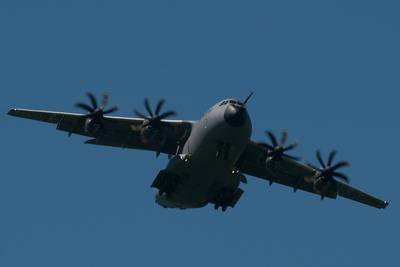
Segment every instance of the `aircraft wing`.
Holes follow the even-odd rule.
[[[320,195],[314,189],[313,183],[311,179],[316,172],[310,167],[293,160],[286,157],[283,157],[281,161],[277,161],[267,166],[265,162],[265,148],[262,146],[254,142],[250,142],[242,156],[238,162],[237,166],[240,172],[266,180],[267,180],[271,183],[277,183],[291,187],[295,190],[299,189],[305,191]],[[338,195],[358,202],[378,208],[387,208],[388,202],[379,199],[361,191],[347,184],[337,181],[336,190],[332,189],[323,195],[326,197],[333,198],[335,199]]]
[[[64,131],[70,134],[76,134],[91,137],[84,143],[126,148],[149,150],[169,154],[175,154],[180,143],[184,143],[190,134],[194,122],[190,121],[172,120],[163,120],[166,129],[166,139],[161,146],[158,142],[144,142],[140,135],[140,127],[143,122],[142,118],[135,118],[108,116],[104,116],[104,130],[93,133],[85,131],[85,121],[84,114],[59,112],[24,109],[14,109],[9,110],[8,115],[45,122],[55,124],[58,130]]]

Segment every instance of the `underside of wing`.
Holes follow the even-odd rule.
[[[58,112],[38,110],[22,109],[12,109],[7,113],[12,116],[41,121],[58,125],[56,129],[67,132],[69,135],[76,134],[91,137],[86,143],[91,144],[146,150],[156,151],[159,153],[174,154],[177,150],[180,144],[184,143],[190,134],[194,122],[177,120],[163,120],[161,128],[162,132],[162,137],[158,136],[146,138],[143,138],[143,125],[144,119],[140,118],[136,118],[109,116],[103,116],[101,119],[101,124],[97,122],[92,123],[93,125],[89,128],[88,122],[91,122],[85,114]]]
[[[335,180],[323,190],[316,190],[315,178],[319,171],[309,166],[303,164],[293,159],[283,156],[278,160],[272,160],[267,163],[266,159],[267,151],[264,146],[254,142],[250,142],[242,156],[238,162],[237,166],[241,172],[253,176],[269,181],[271,183],[277,183],[291,187],[295,190],[299,189],[308,192],[319,195],[322,197],[336,198],[338,195],[358,202],[378,208],[385,208],[389,203],[379,199],[352,187],[345,183]]]
[[[312,183],[307,183],[306,180],[310,179],[314,175],[314,171],[308,167],[298,162],[285,157],[284,157],[279,161],[272,162],[268,166],[266,163],[265,152],[265,148],[253,142],[250,142],[238,163],[238,167],[241,172],[269,181],[270,184],[277,183],[291,187],[295,190],[299,189],[308,192],[317,194],[314,189]],[[336,198],[336,194],[333,192],[327,192],[326,197]]]
[[[378,208],[385,208],[389,205],[389,201],[384,201],[377,198],[361,191],[361,190],[355,188],[344,183],[338,182],[337,187],[337,191],[340,196],[368,205]]]

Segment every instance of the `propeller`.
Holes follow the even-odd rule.
[[[106,94],[103,95],[103,98],[99,106],[96,97],[90,92],[85,93],[88,97],[91,105],[89,105],[85,103],[79,102],[75,104],[75,106],[84,110],[88,112],[89,113],[84,116],[86,118],[91,118],[100,121],[103,117],[103,115],[109,114],[117,111],[118,107],[117,106],[113,106],[113,107],[106,110],[104,110],[108,102],[109,96]]]
[[[134,112],[136,115],[144,120],[143,124],[139,128],[141,135],[142,139],[147,142],[148,140],[155,139],[159,142],[159,146],[156,152],[156,158],[160,155],[162,149],[166,141],[165,130],[162,126],[163,120],[169,117],[177,115],[177,112],[173,110],[167,111],[163,113],[160,113],[162,108],[165,103],[164,99],[159,100],[155,108],[154,113],[150,105],[148,98],[145,98],[144,103],[148,115],[145,115],[141,112],[135,109]],[[138,130],[136,126],[131,129]]]
[[[319,150],[317,150],[316,155],[317,159],[321,166],[322,167],[317,167],[309,163],[307,163],[307,165],[316,170],[316,175],[314,176],[314,180],[316,180],[320,178],[324,178],[329,180],[331,181],[335,181],[335,177],[347,183],[350,181],[348,177],[342,173],[341,172],[337,172],[338,169],[349,166],[350,164],[346,161],[341,161],[333,165],[333,161],[337,153],[338,152],[334,150],[329,154],[328,161],[325,163],[323,159]]]
[[[101,127],[100,128],[104,130],[104,119],[105,121],[104,115],[112,113],[117,111],[119,107],[114,106],[106,110],[105,109],[108,102],[109,96],[106,94],[103,95],[103,98],[99,106],[97,100],[95,96],[90,92],[86,93],[90,101],[90,105],[82,102],[75,103],[75,107],[85,110],[87,114],[82,117],[86,119],[85,127],[85,131],[92,131],[93,122]],[[71,133],[68,134],[71,135]]]
[[[149,126],[151,126],[156,127],[160,125],[162,120],[167,118],[173,116],[177,115],[176,111],[172,110],[165,112],[161,114],[160,113],[162,107],[165,103],[164,99],[159,100],[157,104],[154,113],[150,106],[150,104],[148,98],[145,98],[144,103],[146,109],[149,115],[145,115],[141,112],[135,109],[134,112],[137,116],[145,120],[143,124],[144,127]]]
[[[286,130],[282,130],[281,139],[280,137],[279,143],[275,135],[270,131],[266,131],[265,133],[269,138],[271,142],[271,144],[265,143],[259,143],[267,149],[266,154],[266,158],[282,159],[282,156],[295,160],[299,160],[300,158],[286,154],[286,152],[290,151],[298,146],[298,142],[295,142],[285,147],[285,145],[287,141],[288,135]]]

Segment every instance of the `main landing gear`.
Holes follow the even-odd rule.
[[[180,181],[179,176],[173,174],[163,170],[159,172],[159,173],[153,182],[151,186],[151,187],[156,188],[160,191],[158,193],[161,197],[164,193],[168,196],[170,196],[176,189],[176,188]]]
[[[220,206],[223,212],[227,211],[227,207],[234,207],[240,198],[244,191],[243,190],[239,188],[233,189],[234,188],[224,187],[219,193],[215,201],[214,202],[214,210],[218,210]]]

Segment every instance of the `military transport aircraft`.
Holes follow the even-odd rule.
[[[78,103],[74,106],[86,110],[86,114],[69,113],[23,109],[12,109],[7,113],[13,116],[42,121],[56,124],[58,130],[90,137],[85,143],[99,145],[155,151],[157,156],[163,153],[169,155],[169,161],[165,169],[160,171],[151,185],[157,189],[155,199],[158,204],[164,207],[185,209],[203,207],[210,203],[214,204],[214,208],[224,211],[229,207],[234,207],[244,191],[239,187],[241,182],[248,183],[245,174],[267,180],[270,184],[277,183],[292,187],[294,191],[299,189],[324,197],[335,198],[339,195],[377,208],[386,208],[388,203],[350,186],[348,177],[337,170],[350,164],[344,161],[333,163],[337,151],[332,151],[325,162],[318,150],[316,156],[321,167],[300,163],[298,158],[286,153],[295,148],[297,142],[286,146],[287,132],[283,130],[279,141],[271,131],[266,131],[271,143],[250,141],[252,126],[246,107],[252,93],[243,102],[232,99],[227,99],[217,103],[207,111],[199,121],[171,120],[166,118],[176,115],[175,111],[160,112],[165,100],[159,101],[153,111],[147,98],[144,102],[148,115],[136,110],[134,111],[138,118],[105,116],[118,110],[117,106],[105,110],[108,100],[108,95],[104,95],[100,104],[92,93],[87,93],[91,104]]]

